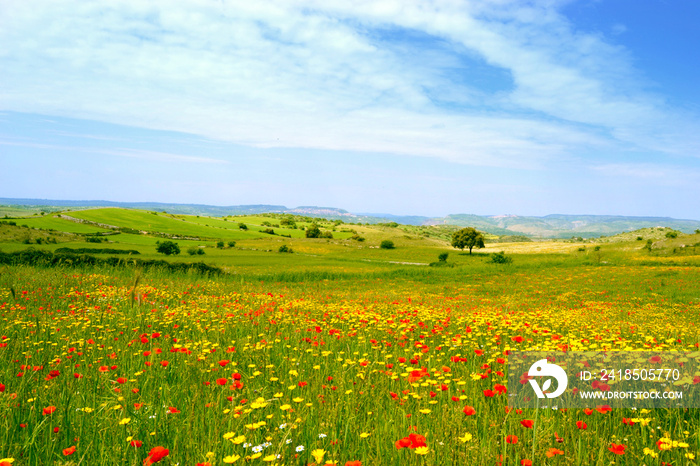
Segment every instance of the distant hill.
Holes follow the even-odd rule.
[[[0,205],[39,210],[57,210],[57,208],[68,208],[75,209],[97,207],[117,207],[166,212],[173,214],[199,215],[218,217],[234,215],[246,215],[266,213],[286,213],[334,220],[338,219],[348,223],[367,223],[371,224],[393,222],[414,226],[427,225],[471,226],[488,233],[501,236],[524,235],[536,238],[569,238],[574,237],[589,238],[619,234],[645,228],[666,227],[686,233],[691,233],[700,228],[700,221],[676,219],[665,217],[639,217],[596,215],[567,215],[555,214],[542,217],[510,215],[481,216],[470,214],[455,214],[439,218],[433,218],[421,216],[402,216],[390,214],[358,213],[351,213],[346,210],[332,207],[302,206],[291,208],[280,205],[250,205],[216,206],[196,204],[179,204],[147,202],[79,201],[65,200],[25,199],[0,198]]]

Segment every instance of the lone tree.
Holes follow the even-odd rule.
[[[166,255],[170,255],[172,254],[176,255],[180,253],[180,248],[178,244],[174,242],[170,241],[162,241],[164,242],[157,241],[156,244],[157,245],[156,249],[158,253],[162,253]]]
[[[473,247],[481,248],[485,247],[483,234],[472,227],[467,227],[453,233],[451,245],[462,250],[467,247],[471,256]]]

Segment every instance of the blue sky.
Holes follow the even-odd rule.
[[[696,86],[700,70],[700,34],[694,22],[700,15],[700,3],[691,1],[631,0],[504,0],[408,2],[404,0],[331,1],[125,0],[102,2],[32,0],[0,4],[0,197],[201,203],[217,205],[264,204],[335,206],[353,211],[436,216],[452,213],[541,215],[553,213],[647,215],[700,219],[700,89]]]

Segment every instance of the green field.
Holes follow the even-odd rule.
[[[687,465],[695,465],[700,446],[698,409],[608,410],[592,403],[590,409],[507,410],[508,351],[528,349],[698,351],[700,312],[700,235],[655,236],[650,247],[634,236],[604,243],[558,241],[490,244],[470,255],[409,228],[321,223],[334,239],[302,238],[307,221],[297,221],[291,238],[259,233],[263,222],[280,223],[277,217],[200,218],[115,209],[95,209],[65,214],[151,234],[118,233],[95,243],[67,228],[86,226],[55,217],[35,218],[34,229],[0,223],[0,258],[16,250],[54,251],[59,248],[135,249],[142,260],[165,259],[171,263],[203,261],[224,271],[219,275],[167,272],[160,267],[141,269],[125,265],[76,266],[64,261],[56,268],[30,263],[0,265],[0,460],[12,465],[146,465],[165,455],[159,464],[390,465]],[[177,241],[182,253],[167,257],[156,252],[157,242]],[[491,253],[503,250],[512,263],[493,264]],[[443,251],[450,254],[442,266],[430,266]],[[183,234],[207,239],[173,240],[170,236]],[[395,242],[395,249],[378,248],[386,238]],[[191,246],[202,247],[204,255],[188,255]],[[219,240],[236,241],[235,246],[216,247]],[[292,246],[294,253],[278,253],[280,245]],[[63,233],[39,229],[64,225]],[[355,232],[366,241],[346,239]],[[239,221],[249,226],[249,231],[238,230]]]

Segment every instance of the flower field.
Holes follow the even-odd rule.
[[[7,268],[0,277],[0,465],[220,465],[229,464],[328,465],[694,465],[700,449],[698,409],[612,410],[600,405],[584,409],[508,410],[506,402],[509,351],[530,349],[597,350],[698,351],[700,318],[700,273],[692,267],[582,267],[514,270],[483,275],[443,272],[430,279],[386,278],[285,283],[249,283],[184,276],[144,275],[131,271],[93,273],[55,269]]]

